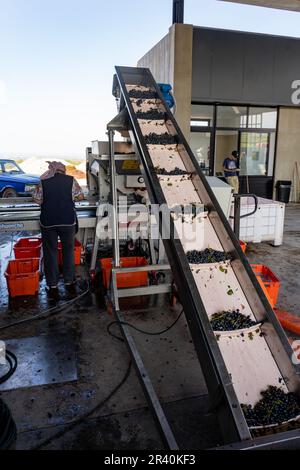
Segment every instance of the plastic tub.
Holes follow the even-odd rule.
[[[117,274],[117,287],[120,288],[133,287],[144,286],[148,284],[148,272],[144,271],[145,272],[139,272],[121,273]],[[100,260],[100,263],[102,271],[102,277],[104,288],[109,289],[111,274],[113,258],[105,258]],[[121,267],[125,268],[146,266],[148,264],[146,259],[143,257],[123,257],[120,261]]]
[[[256,212],[251,215],[240,219],[240,239],[247,243],[249,242],[258,243],[266,241],[270,241],[275,246],[280,246],[283,241],[284,222],[285,210],[285,204],[280,202],[258,197],[258,207]],[[255,210],[254,198],[246,197],[241,198],[241,217]],[[230,219],[230,223],[233,229],[234,222],[232,217]],[[234,208],[232,204],[231,215],[233,217],[234,215]]]
[[[250,264],[257,278],[262,281],[265,287],[272,302],[272,307],[276,306],[280,287],[280,281],[271,270],[270,268],[264,265],[254,264]]]
[[[9,261],[5,274],[8,290],[10,297],[25,296],[31,296],[35,295],[38,291],[39,287],[39,271],[40,261],[37,257],[33,259],[29,259],[15,260]]]
[[[40,257],[42,242],[41,238],[35,237],[31,237],[33,238],[22,238],[18,240],[14,246],[14,249],[15,259],[23,259],[38,258]]]
[[[76,239],[75,238],[74,255],[75,265],[80,265],[81,263],[82,244]],[[58,261],[59,265],[62,265],[63,262],[62,245],[60,240],[58,243]]]

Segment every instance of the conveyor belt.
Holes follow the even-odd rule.
[[[254,431],[249,428],[240,405],[245,403],[254,405],[261,397],[259,393],[272,384],[285,390],[300,393],[299,366],[292,365],[290,345],[253,272],[236,238],[181,131],[178,126],[149,70],[141,68],[116,67],[121,111],[127,109],[131,125],[130,135],[140,159],[141,168],[152,204],[183,205],[190,203],[205,206],[206,212],[200,216],[204,225],[204,235],[193,241],[172,236],[164,241],[166,251],[202,369],[205,377],[213,408],[217,411],[225,443],[252,439]],[[214,334],[209,319],[214,313],[238,309],[261,324],[249,330]],[[231,260],[225,263],[190,265],[185,254],[192,249],[201,250],[211,248],[229,253]],[[175,139],[168,139],[172,143],[165,145],[156,145],[149,143],[149,133],[166,134]],[[151,109],[164,113],[162,119],[151,121],[137,118],[137,111],[146,112]],[[156,170],[158,166],[168,171],[176,167],[187,171],[187,176],[158,175]],[[180,228],[177,220],[171,218],[171,234]],[[153,93],[153,98],[147,99],[142,97],[142,92]],[[140,97],[134,97],[129,92],[134,89],[139,91]],[[275,427],[275,431],[280,432],[281,427]]]

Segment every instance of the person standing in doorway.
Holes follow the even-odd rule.
[[[63,270],[63,275],[66,288],[70,291],[75,290],[75,272],[74,251],[75,237],[78,227],[75,205],[75,201],[84,200],[83,192],[77,181],[71,176],[66,175],[66,167],[62,163],[53,161],[48,163],[50,168],[41,176],[41,181],[33,195],[33,200],[41,206],[40,222],[42,237],[45,275],[47,284],[46,289],[51,298],[58,298],[58,284],[59,278],[58,255],[58,238],[60,238],[62,246]]]
[[[240,169],[239,168],[238,159],[239,155],[237,151],[233,151],[230,156],[225,159],[223,163],[223,169],[226,180],[228,183],[233,189],[236,195],[239,191],[239,179],[238,177]]]

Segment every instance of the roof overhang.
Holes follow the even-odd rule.
[[[220,1],[224,1],[234,3],[253,5],[264,7],[274,8],[284,10],[296,11],[300,12],[300,0],[218,0]]]

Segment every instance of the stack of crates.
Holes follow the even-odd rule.
[[[10,297],[27,296],[32,296],[36,295],[39,289],[40,265],[40,259],[42,242],[40,238],[35,238],[22,238],[15,244],[14,248],[15,260],[9,261],[5,274],[8,290]]]
[[[36,295],[39,289],[40,272],[42,240],[40,237],[29,237],[19,239],[17,243],[14,246],[14,250],[15,260],[9,261],[5,274],[8,290],[10,297],[27,296],[32,296]],[[74,257],[75,265],[80,265],[81,261],[82,245],[79,241],[75,240]],[[58,261],[59,265],[62,265],[62,248],[60,240],[58,246]]]

